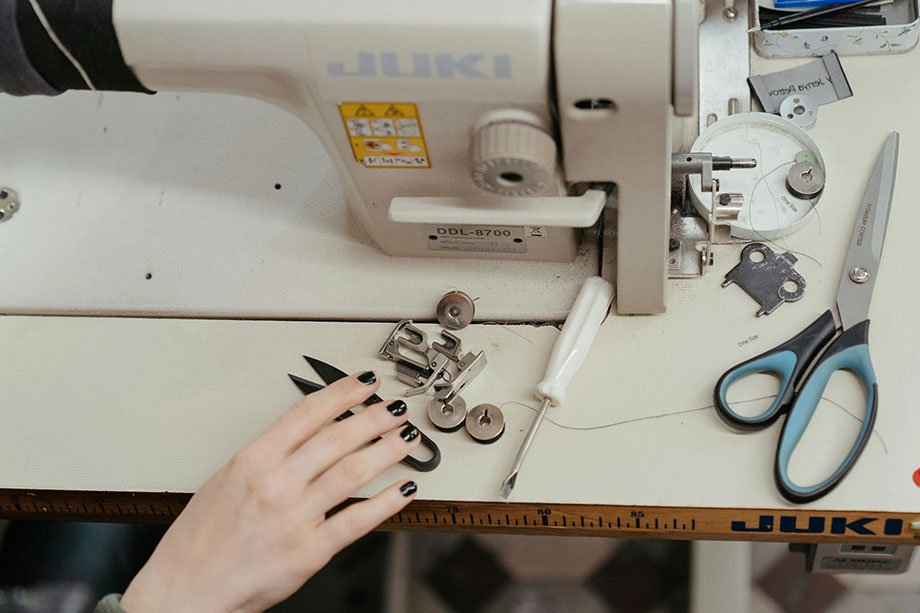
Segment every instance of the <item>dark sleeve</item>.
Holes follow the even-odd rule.
[[[60,94],[59,90],[50,85],[47,81],[33,66],[22,43],[17,24],[16,11],[17,0],[0,0],[0,41],[4,41],[0,48],[0,92],[18,96],[22,96],[35,94],[42,95],[53,95]]]
[[[23,79],[21,75],[30,74],[39,76],[45,87],[35,87],[34,78],[30,83],[32,87],[17,95],[52,93],[74,90],[123,91],[151,93],[137,78],[131,67],[126,64],[113,22],[113,0],[0,0],[7,22],[6,31],[0,20],[0,40],[14,40],[14,46],[21,51],[13,71],[0,64],[0,75],[9,71],[10,79]],[[4,56],[14,57],[13,53],[0,49],[0,63]],[[12,92],[0,86],[0,90]]]

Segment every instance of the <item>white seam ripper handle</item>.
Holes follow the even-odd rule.
[[[554,347],[547,365],[544,378],[536,387],[536,396],[542,400],[549,399],[553,406],[564,402],[566,389],[584,361],[599,328],[608,313],[614,294],[614,290],[610,283],[597,276],[586,278],[579,292]]]

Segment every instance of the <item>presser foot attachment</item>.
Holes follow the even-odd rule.
[[[411,320],[401,320],[378,352],[379,357],[396,362],[396,375],[398,380],[410,386],[404,394],[409,397],[423,394],[434,387],[436,399],[448,404],[485,368],[486,360],[483,352],[462,354],[462,343],[460,338],[445,329],[440,332],[441,340],[429,342],[427,333],[414,325]]]

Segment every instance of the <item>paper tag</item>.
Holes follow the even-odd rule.
[[[781,104],[787,97],[798,94],[804,94],[819,105],[826,104],[852,96],[853,94],[836,53],[832,52],[815,61],[792,69],[766,75],[757,75],[750,77],[748,81],[755,95],[767,113],[778,113]]]

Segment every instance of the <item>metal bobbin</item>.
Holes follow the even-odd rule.
[[[472,438],[480,443],[489,444],[498,440],[504,434],[505,426],[503,415],[500,409],[494,405],[488,404],[480,404],[473,408],[466,417],[465,423],[466,429]]]
[[[786,184],[791,194],[799,198],[809,200],[818,196],[823,190],[825,186],[825,176],[822,170],[818,164],[810,161],[805,161],[794,164],[789,171],[787,177]]]
[[[428,410],[428,417],[432,424],[438,429],[444,432],[454,432],[463,427],[467,414],[467,404],[461,396],[456,396],[447,402],[437,399],[433,399],[429,405]]]
[[[451,291],[444,295],[439,302],[436,311],[437,319],[442,326],[450,330],[459,330],[468,326],[473,320],[475,313],[475,306],[473,301],[466,293],[459,291]]]

